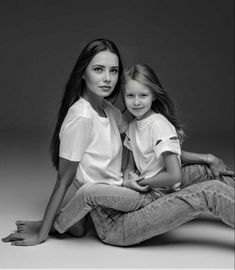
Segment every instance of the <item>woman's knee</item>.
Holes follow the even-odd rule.
[[[82,185],[77,192],[77,194],[81,194],[86,195],[91,193],[94,189],[94,187],[95,185],[91,183],[87,183],[83,185]]]
[[[205,183],[206,187],[211,190],[216,191],[220,191],[227,187],[225,184],[220,181],[215,179],[216,180],[212,180]]]

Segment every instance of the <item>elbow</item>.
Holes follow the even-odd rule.
[[[179,171],[175,172],[172,176],[172,184],[181,183],[182,181],[182,173],[180,169]]]
[[[56,184],[58,188],[61,188],[67,190],[68,188],[71,184],[73,179],[72,177],[68,177],[63,175],[58,174],[57,177],[57,179]]]

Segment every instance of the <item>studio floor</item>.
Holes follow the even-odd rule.
[[[105,245],[99,241],[94,230],[90,230],[86,236],[80,239],[67,236],[59,239],[50,237],[45,243],[31,247],[18,247],[0,242],[0,268],[76,268],[81,269],[96,268],[150,268],[154,269],[163,268],[188,268],[234,269],[234,230],[224,225],[217,219],[206,213],[199,219],[188,223],[168,233],[156,237],[136,246],[124,248]],[[2,132],[0,154],[0,204],[1,226],[1,238],[14,231],[15,227],[14,223],[16,219],[35,220],[41,219],[54,185],[56,177],[56,172],[52,167],[49,159],[48,144],[48,137],[44,135],[26,134],[15,134],[11,132]],[[213,142],[209,139],[198,143],[198,152],[204,151],[208,152],[212,150],[226,161],[230,167],[233,167],[233,147],[224,146],[217,142]],[[205,149],[209,141],[211,148]],[[195,145],[192,150],[196,152]]]

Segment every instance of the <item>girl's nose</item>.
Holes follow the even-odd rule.
[[[139,98],[136,96],[134,99],[134,103],[135,105],[139,105]]]

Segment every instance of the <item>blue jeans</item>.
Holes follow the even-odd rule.
[[[100,240],[107,244],[119,246],[128,246],[137,244],[143,241],[172,230],[185,223],[198,217],[202,212],[209,211],[219,218],[229,226],[234,227],[234,177],[222,177],[215,179],[209,168],[205,165],[187,165],[182,168],[183,176],[182,190],[173,193],[167,194],[144,207],[139,210],[129,213],[125,213],[100,206],[95,207],[90,213],[97,233]]]
[[[162,192],[152,191],[145,193],[140,193],[135,191],[131,189],[120,186],[103,184],[95,184],[87,183],[80,187],[73,197],[58,213],[54,223],[54,227],[58,232],[63,233],[79,221],[84,217],[94,208],[98,205],[104,207],[110,208],[124,212],[131,212],[139,209],[145,206],[159,198],[164,195]]]

